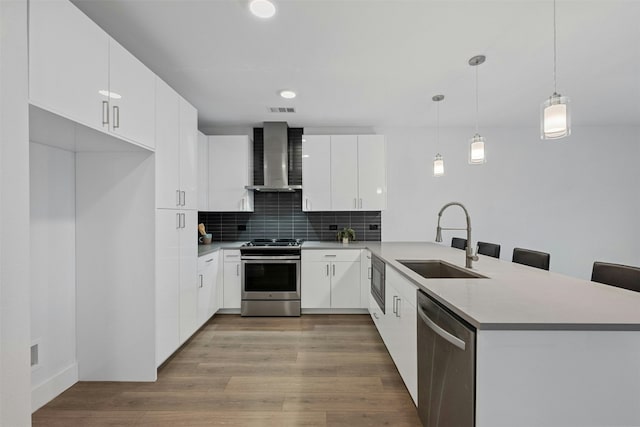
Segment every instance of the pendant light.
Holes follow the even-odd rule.
[[[481,164],[486,163],[485,142],[485,138],[480,135],[478,131],[479,104],[478,99],[478,71],[477,66],[478,66],[485,62],[486,58],[484,55],[478,55],[473,57],[468,61],[469,65],[475,67],[476,87],[476,134],[470,139],[469,156],[469,164]]]
[[[554,93],[546,100],[541,104],[541,139],[559,139],[564,137],[570,135],[571,131],[569,104],[569,98],[561,95],[557,93],[557,80],[556,76],[557,64],[556,10],[556,1],[554,0],[553,5],[553,24],[554,30],[553,34],[554,44],[554,67],[553,71],[554,85]]]
[[[442,155],[438,152],[435,157],[433,163],[433,177],[440,177],[444,175],[444,161]],[[439,103],[444,99],[444,95],[436,95],[432,97],[433,101],[437,103],[436,106],[437,111],[436,132],[436,148],[439,149]]]

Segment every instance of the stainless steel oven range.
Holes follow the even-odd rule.
[[[296,239],[256,239],[243,245],[240,250],[242,267],[241,276],[242,281],[241,302],[241,316],[301,316],[301,292],[300,288],[301,254],[301,241]]]

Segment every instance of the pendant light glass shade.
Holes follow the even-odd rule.
[[[469,158],[469,164],[481,164],[486,163],[485,142],[485,138],[476,133],[470,141]]]
[[[433,176],[436,177],[440,177],[444,175],[444,161],[442,156],[438,153],[435,157],[433,163]]]
[[[569,105],[569,98],[555,93],[541,104],[541,139],[559,139],[571,134],[571,121]]]

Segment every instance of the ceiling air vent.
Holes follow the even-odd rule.
[[[295,108],[291,107],[269,107],[269,111],[272,113],[295,113]]]

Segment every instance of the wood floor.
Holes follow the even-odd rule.
[[[304,315],[299,318],[244,318],[234,315],[216,315],[159,371],[157,383],[80,382],[33,414],[33,426],[349,426],[420,426],[416,409],[375,327],[367,315]]]

